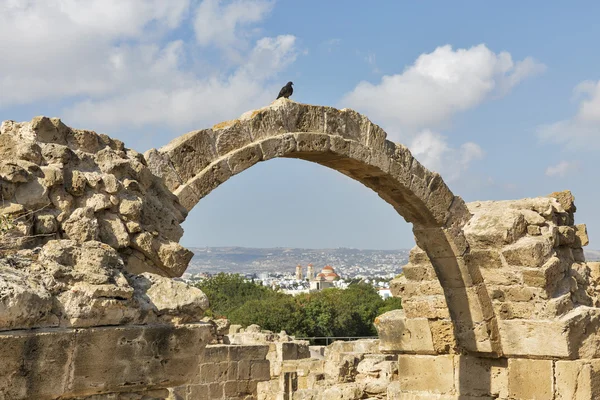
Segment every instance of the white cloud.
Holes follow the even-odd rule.
[[[550,124],[541,126],[537,129],[537,134],[540,140],[544,142],[551,142],[564,145],[573,150],[596,150],[600,149],[600,82],[584,81],[575,87],[574,92],[574,100],[580,100],[578,109],[576,113],[573,117]]]
[[[508,52],[494,53],[483,44],[470,48],[453,50],[450,45],[438,47],[433,52],[420,55],[414,63],[398,74],[383,76],[379,83],[360,82],[340,103],[363,112],[387,131],[391,139],[412,143],[409,147],[420,161],[430,168],[439,172],[448,180],[454,179],[467,170],[472,161],[483,158],[484,154],[480,146],[471,141],[453,148],[444,136],[433,132],[444,128],[455,114],[475,107],[490,98],[507,94],[511,89],[523,80],[544,70],[545,66],[529,57],[515,63]],[[375,58],[369,54],[366,61],[374,66]]]
[[[543,70],[544,66],[530,58],[515,63],[509,53],[503,52],[497,54],[489,50],[483,43],[468,49],[453,50],[450,45],[438,47],[431,53],[419,55],[415,63],[399,74],[383,76],[379,85],[361,81],[353,91],[346,95],[342,101],[343,105],[358,109],[383,124],[404,131],[413,132],[426,128],[437,128],[449,121],[453,114],[475,107],[489,97],[495,95],[503,95],[525,78]]]
[[[414,156],[429,169],[436,171],[443,175],[444,179],[448,181],[456,180],[462,173],[468,169],[471,163],[484,157],[484,152],[479,145],[472,142],[463,143],[459,148],[454,148],[449,145],[446,138],[442,135],[426,130],[425,130],[415,136],[409,147]]]
[[[226,4],[221,0],[204,0],[196,10],[194,24],[194,28],[197,40],[200,45],[205,46],[212,44],[225,48],[235,47],[239,47],[246,42],[243,31],[240,28],[259,22],[270,12],[274,5],[274,1],[258,0],[237,0]]]
[[[112,78],[119,70],[114,61],[126,46],[121,47],[115,43],[130,41],[143,42],[151,38],[151,31],[157,35],[179,25],[189,6],[189,0],[174,0],[167,4],[160,0],[91,0],[84,2],[73,0],[1,0],[0,5],[0,48],[5,49],[5,55],[0,66],[0,106],[10,104],[22,104],[43,99],[85,95],[97,96],[110,92],[119,82]],[[151,24],[152,30],[146,28]]]
[[[548,166],[546,170],[545,174],[550,177],[564,177],[573,172],[578,171],[578,163],[574,162],[561,161],[557,164],[553,166]]]
[[[249,24],[260,22],[272,8],[273,2],[258,0],[214,1],[164,0],[0,0],[0,48],[12,49],[0,64],[0,107],[56,99],[68,104],[60,115],[70,124],[89,127],[100,130],[136,127],[152,124],[180,129],[196,128],[236,116],[250,108],[261,106],[273,100],[282,83],[272,83],[273,77],[294,62],[297,55],[296,38],[291,35],[260,38],[246,47],[237,43],[251,38]],[[236,52],[236,62],[223,65],[218,56],[208,51],[212,58],[203,57],[203,45],[215,44],[218,50],[226,53],[230,45]],[[181,36],[183,23],[192,23],[197,37]]]
[[[295,60],[295,37],[287,35],[259,40],[247,58],[247,62],[225,78],[214,76],[200,79],[177,68],[177,49],[156,54],[157,58],[152,64],[159,64],[161,59],[167,59],[164,69],[158,69],[153,81],[125,93],[116,93],[112,96],[98,100],[86,100],[66,110],[65,116],[68,120],[104,129],[111,129],[124,125],[130,124],[138,127],[151,124],[164,124],[181,129],[189,129],[231,118],[251,109],[271,102],[278,88],[267,83],[267,79],[283,69]]]

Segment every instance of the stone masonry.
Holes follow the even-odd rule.
[[[589,243],[585,225],[575,223],[574,195],[567,191],[533,199],[467,203],[451,192],[439,175],[424,168],[403,145],[387,141],[385,132],[363,116],[351,110],[301,104],[281,98],[268,106],[204,130],[191,132],[143,155],[104,135],[68,127],[55,118],[38,117],[29,122],[4,121],[0,129],[0,400],[47,399],[123,400],[128,399],[312,399],[600,399],[600,263],[586,262],[581,248]],[[244,330],[202,317],[209,304],[203,292],[171,278],[181,276],[193,254],[178,244],[186,214],[217,186],[255,164],[277,157],[299,158],[337,170],[372,189],[412,225],[416,243],[402,276],[393,281],[393,294],[402,298],[404,308],[377,317],[379,340],[336,343],[322,349],[250,326]]]

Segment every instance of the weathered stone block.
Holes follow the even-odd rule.
[[[507,263],[512,266],[519,266],[535,268],[541,266],[550,257],[552,249],[552,245],[542,238],[524,237],[515,243],[503,248],[502,253]]]
[[[555,361],[555,399],[565,399],[583,400],[600,398],[600,360],[575,360],[571,361]]]
[[[251,143],[252,141],[250,134],[243,125],[239,123],[235,123],[222,129],[216,129],[214,130],[217,136],[215,144],[218,156],[223,156],[231,152],[239,149]]]
[[[210,336],[210,327],[206,324],[195,324],[176,327],[168,326],[138,326],[111,328],[90,328],[77,333],[72,360],[73,375],[69,392],[80,395],[139,388],[151,386],[173,387],[186,383],[198,374],[198,366],[202,351]],[[167,370],[164,365],[170,365]]]
[[[589,238],[587,232],[587,228],[585,224],[574,225],[575,234],[574,247],[583,247],[588,245],[589,243]]]
[[[403,310],[394,310],[378,316],[375,320],[375,325],[378,331],[380,342],[380,350],[383,352],[400,352],[426,354],[434,354],[436,353],[428,320],[424,318],[414,319],[407,319]]]
[[[33,398],[41,400],[57,398],[68,390],[68,377],[70,373],[71,361],[71,356],[74,350],[75,336],[75,330],[57,330],[48,332],[12,331],[0,333],[0,393],[0,398],[18,400],[33,399]]]
[[[252,144],[233,152],[228,156],[228,163],[232,174],[234,175],[239,173],[250,167],[258,162],[262,160],[263,157],[261,148],[259,144]]]
[[[257,381],[265,381],[270,379],[270,364],[268,360],[256,360],[251,363],[250,368],[250,379]]]
[[[506,398],[507,386],[507,360],[503,359],[483,358],[458,355],[454,357],[455,371],[455,386],[458,393],[462,396],[487,397],[502,397]]]
[[[508,378],[509,394],[510,398],[521,399],[553,399],[555,394],[553,364],[553,360],[511,359],[508,360]]]
[[[505,355],[517,357],[521,356],[552,357],[567,358],[571,356],[572,352],[569,341],[568,333],[564,322],[560,321],[511,319],[513,320],[499,320],[498,325],[502,342],[502,348]]]
[[[526,233],[527,223],[523,214],[516,210],[506,208],[501,205],[494,202],[475,202],[467,204],[470,212],[474,214],[473,216],[465,226],[464,231],[467,238],[472,248],[479,248],[486,249],[490,247],[497,247],[515,242]]]
[[[444,355],[429,356],[421,355],[399,355],[398,361],[399,381],[399,386],[402,391],[424,391],[439,394],[453,394],[455,390],[454,356]]]
[[[422,318],[435,319],[439,318],[444,319],[449,319],[450,317],[445,297],[440,295],[436,296],[431,296],[414,298],[403,301],[403,308],[406,314],[407,318]]]
[[[404,266],[403,267],[403,273],[406,278],[411,281],[421,281],[423,280],[428,281],[432,280],[437,279],[435,271],[432,265],[427,260],[427,264],[418,264],[410,263]]]
[[[295,151],[296,147],[295,138],[293,134],[285,134],[287,135],[278,136],[270,138],[263,140],[259,143],[262,151],[263,156],[263,160],[267,160],[278,157],[281,157]]]
[[[211,163],[217,156],[215,144],[215,138],[217,134],[210,129],[194,131],[180,137],[171,142],[158,151],[168,154],[170,160],[182,182],[186,182]]]

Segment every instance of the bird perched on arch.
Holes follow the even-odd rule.
[[[290,81],[281,89],[277,98],[278,99],[282,97],[287,98],[288,98],[292,95],[293,91],[292,85],[294,84]]]

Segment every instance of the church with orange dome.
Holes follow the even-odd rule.
[[[336,273],[333,267],[327,264],[318,274],[314,275],[313,265],[309,264],[307,267],[306,281],[308,279],[310,288],[309,291],[319,291],[328,288],[334,287],[334,282],[340,280],[340,276]],[[303,268],[300,264],[296,268],[296,280],[303,280]]]
[[[327,264],[313,279],[309,279],[310,291],[317,291],[322,290],[328,288],[334,287],[334,282],[340,279],[340,277],[335,271],[333,267]]]

